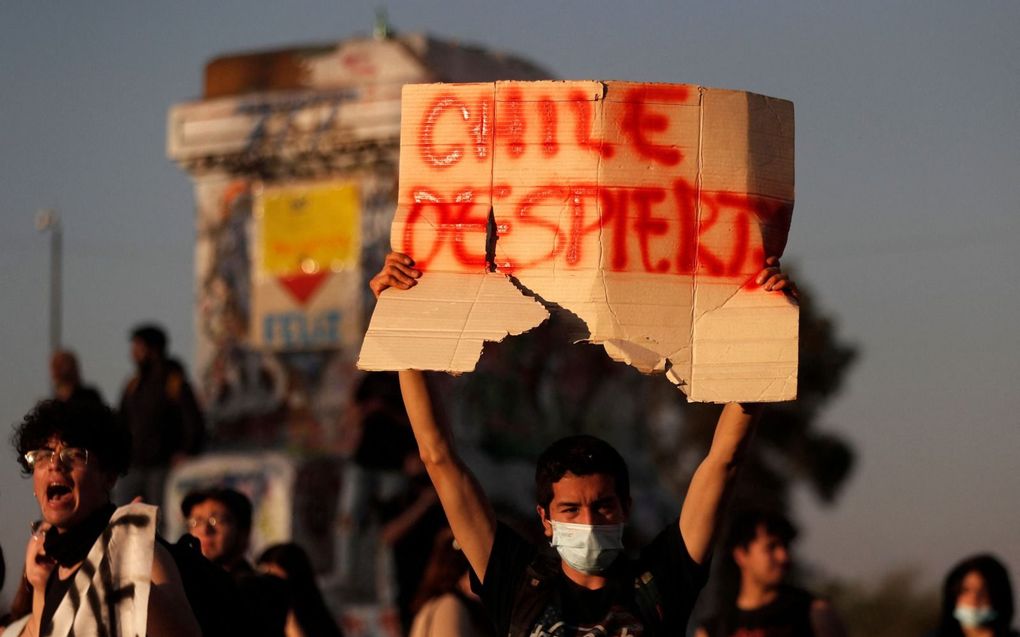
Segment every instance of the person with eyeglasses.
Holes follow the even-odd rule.
[[[125,474],[130,462],[131,437],[108,407],[94,402],[46,400],[41,402],[21,420],[12,439],[24,474],[32,478],[33,490],[42,518],[34,523],[25,552],[25,587],[31,591],[31,612],[8,626],[5,635],[25,637],[105,634],[113,637],[146,634],[150,636],[197,636],[201,632],[186,597],[174,559],[156,540],[156,507],[138,502],[116,508],[110,494],[119,477]]]
[[[230,575],[237,589],[240,599],[242,617],[237,618],[236,633],[258,637],[283,637],[288,611],[286,584],[281,579],[257,572],[247,557],[252,524],[253,508],[249,497],[234,489],[225,487],[211,487],[190,492],[182,500],[181,511],[185,518],[189,533],[198,539],[204,557]]]
[[[253,574],[256,570],[245,557],[249,546],[252,518],[252,505],[247,496],[231,488],[214,487],[190,492],[182,500],[181,509],[186,521],[189,533],[199,539],[203,555],[210,561],[220,566],[235,577]]]

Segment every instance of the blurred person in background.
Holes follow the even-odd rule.
[[[295,543],[283,543],[270,546],[258,558],[257,565],[260,572],[282,579],[286,582],[287,596],[287,614],[284,632],[286,637],[342,637],[342,632],[327,607],[317,584],[311,563],[305,551]]]
[[[943,599],[939,627],[928,637],[1016,637],[1020,634],[1012,626],[1014,611],[1013,592],[1008,572],[1004,565],[992,555],[982,554],[969,557],[952,568],[946,577],[943,588]]]
[[[156,541],[156,506],[136,503],[116,508],[109,497],[119,475],[125,474],[130,462],[130,438],[111,410],[101,404],[88,401],[41,401],[18,425],[12,439],[24,475],[30,476],[42,519],[33,524],[25,555],[25,577],[31,590],[30,613],[10,625],[7,635],[102,635],[196,636],[201,633],[184,592],[177,566],[166,549]]]
[[[437,534],[425,574],[412,604],[412,609],[415,614],[409,637],[494,637],[494,631],[486,613],[477,596],[471,590],[468,561],[454,542],[452,531],[447,528]]]
[[[246,556],[249,549],[253,515],[252,502],[246,495],[232,488],[216,486],[189,492],[182,500],[181,511],[185,518],[188,532],[199,540],[202,555],[231,576],[240,598],[241,617],[235,618],[233,627],[238,634],[271,637],[283,635],[287,609],[285,586],[278,578],[265,576],[256,571]]]
[[[381,542],[379,559],[390,566],[396,587],[395,600],[403,633],[408,632],[414,617],[412,602],[424,575],[437,533],[447,526],[446,517],[439,502],[438,497],[415,447],[405,455],[403,471],[406,480],[400,492],[378,504],[382,524],[379,534]]]
[[[785,516],[767,511],[747,511],[736,517],[730,527],[727,553],[739,572],[739,587],[736,598],[724,601],[716,614],[703,621],[695,633],[696,637],[734,637],[752,635],[756,637],[845,637],[845,629],[828,601],[787,583],[792,558],[791,545],[798,532]]]
[[[168,341],[165,331],[157,325],[147,324],[136,327],[130,335],[131,357],[136,367],[135,373],[124,388],[120,403],[120,416],[132,435],[132,469],[119,485],[116,495],[118,501],[127,502],[139,495],[144,501],[158,506],[162,503],[165,479],[170,468],[188,457],[198,453],[204,436],[204,423],[201,411],[181,363],[167,356]]]
[[[71,350],[58,350],[52,354],[50,361],[51,378],[54,398],[61,401],[76,400],[86,400],[105,404],[101,395],[94,387],[82,384],[79,364],[76,356]]]
[[[188,532],[198,538],[205,558],[221,567],[237,579],[256,572],[245,556],[249,546],[252,521],[252,505],[247,496],[231,488],[214,487],[190,492],[182,499],[181,510],[187,523]]]
[[[344,464],[342,485],[339,500],[339,537],[337,573],[341,584],[350,589],[365,584],[366,572],[375,572],[375,562],[365,563],[364,556],[374,550],[374,545],[369,537],[371,526],[380,520],[380,504],[399,496],[406,488],[404,465],[408,454],[417,454],[417,449],[403,405],[396,373],[365,373],[359,381],[352,397],[350,413],[353,435],[345,443],[353,448],[352,460]]]

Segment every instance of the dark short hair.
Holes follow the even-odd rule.
[[[29,476],[33,471],[24,456],[27,452],[44,447],[50,439],[55,437],[68,446],[85,448],[90,453],[90,464],[94,457],[103,470],[119,475],[125,475],[130,465],[131,445],[131,432],[121,423],[110,408],[97,401],[74,401],[42,400],[15,427],[11,442],[18,455],[18,461],[24,473]]]
[[[620,454],[609,443],[590,435],[576,435],[559,440],[547,448],[540,456],[537,462],[535,477],[535,495],[537,504],[547,509],[552,501],[553,493],[552,485],[562,479],[566,473],[582,476],[597,474],[604,474],[613,478],[617,496],[626,509],[630,499],[630,490],[629,473],[625,462]]]
[[[168,343],[168,338],[164,329],[158,325],[154,324],[143,324],[135,327],[132,331],[130,336],[131,340],[138,340],[145,344],[147,347],[161,355],[165,355]]]
[[[196,490],[188,493],[181,502],[181,511],[185,518],[189,518],[192,508],[206,501],[211,500],[221,503],[232,515],[237,526],[244,530],[250,530],[252,522],[252,504],[249,498],[235,489],[223,487],[212,487],[212,488]]]
[[[776,511],[764,510],[747,510],[736,515],[730,525],[729,533],[726,545],[727,550],[731,551],[739,547],[746,549],[757,538],[759,529],[762,528],[767,534],[777,537],[786,545],[791,544],[797,536],[798,532],[796,528],[786,516]]]
[[[51,357],[50,362],[52,375],[56,381],[75,384],[80,383],[80,369],[76,355],[72,351],[62,349],[54,352]]]
[[[954,566],[947,575],[943,587],[943,597],[939,635],[962,635],[958,622],[953,615],[958,597],[961,591],[963,579],[971,572],[978,572],[984,580],[988,593],[991,606],[998,615],[991,625],[996,634],[1005,634],[1012,625],[1014,610],[1013,592],[1008,572],[1003,563],[990,554],[980,554],[966,558]]]

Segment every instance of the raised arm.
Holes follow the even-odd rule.
[[[754,420],[760,410],[758,406],[729,403],[723,409],[718,421],[710,450],[693,475],[681,512],[679,524],[681,533],[689,553],[696,563],[703,563],[710,551],[723,506],[749,440]]]
[[[690,555],[698,564],[703,563],[711,550],[713,541],[725,503],[753,430],[753,424],[762,409],[760,405],[731,403],[724,406],[719,418],[709,452],[695,472],[682,508],[679,523],[681,534]],[[768,291],[782,291],[796,298],[797,293],[795,284],[779,269],[778,258],[770,257],[766,262],[766,267],[756,276],[756,283]]]
[[[437,418],[433,405],[433,399],[423,373],[417,370],[405,370],[399,372],[402,395],[423,462],[437,493],[454,535],[476,575],[483,581],[495,533],[495,522],[490,503],[473,475],[456,453],[449,427]],[[400,253],[390,253],[382,270],[370,282],[371,289],[377,297],[387,288],[392,287],[405,290],[414,286],[421,275],[410,258]]]

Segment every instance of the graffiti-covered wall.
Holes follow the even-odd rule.
[[[333,172],[311,180],[264,180],[226,174],[205,175],[195,180],[200,205],[196,249],[196,331],[198,347],[197,374],[216,441],[223,443],[243,441],[255,446],[285,444],[302,448],[331,448],[339,436],[342,412],[354,373],[353,366],[371,305],[367,282],[388,248],[388,225],[394,211],[394,170],[379,164],[374,171]]]

